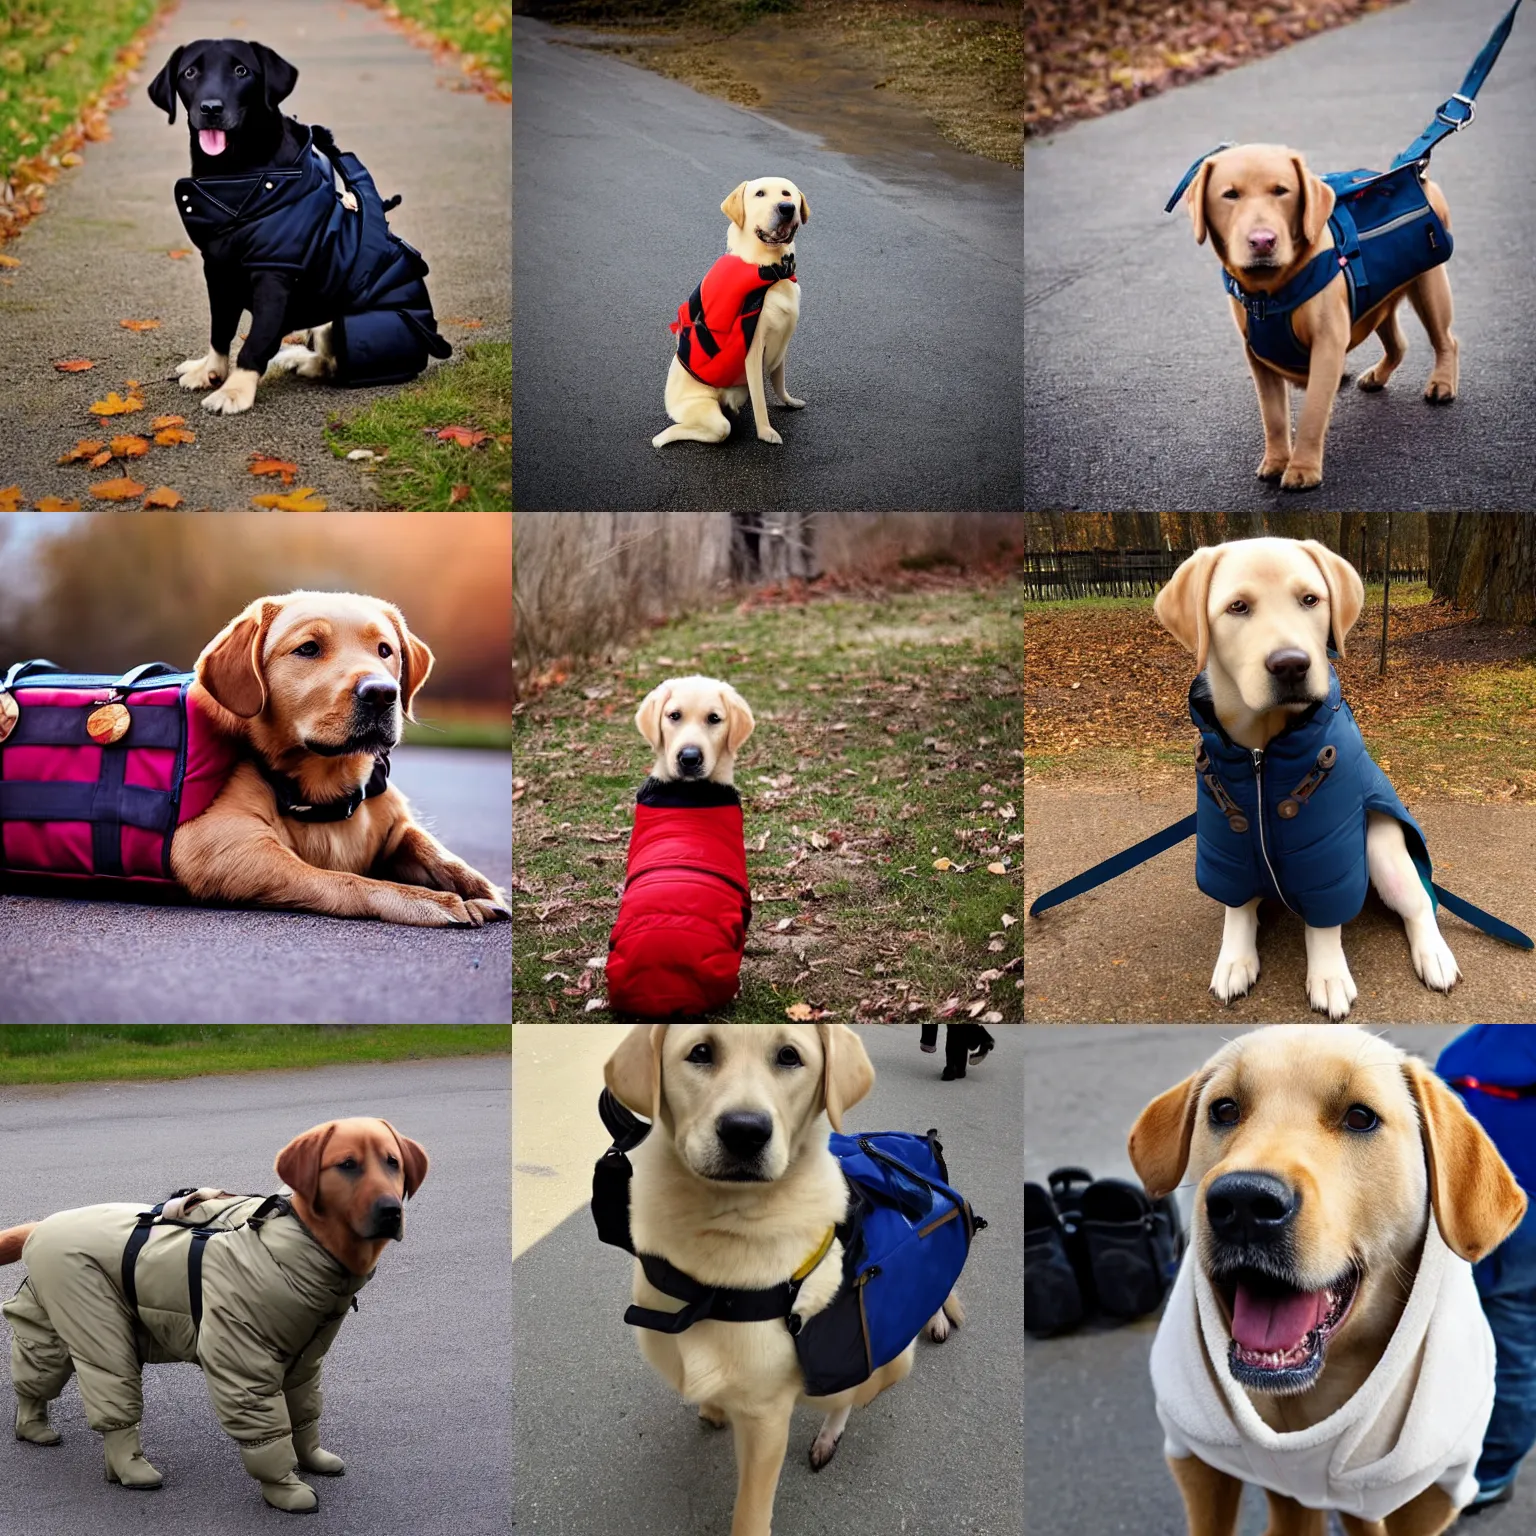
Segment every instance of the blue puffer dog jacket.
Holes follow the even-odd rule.
[[[295,165],[262,168],[237,175],[178,179],[175,189],[177,208],[189,236],[207,260],[251,272],[276,271],[294,274],[295,282],[284,324],[289,329],[306,329],[330,322],[338,369],[335,382],[344,385],[394,384],[411,380],[426,367],[428,355],[446,359],[453,349],[439,334],[424,279],[430,270],[420,253],[388,228],[386,207],[370,175],[355,155],[337,149],[329,131],[316,124],[305,130],[311,139]],[[334,183],[337,172],[358,204],[356,211],[346,208]]]
[[[1431,864],[1423,833],[1369,753],[1331,666],[1328,696],[1259,752],[1233,744],[1218,723],[1204,673],[1196,678],[1189,695],[1190,716],[1202,735],[1195,759],[1198,774],[1196,879],[1200,891],[1231,908],[1257,897],[1278,899],[1313,928],[1333,927],[1351,921],[1362,909],[1368,886],[1366,839],[1368,810],[1383,812],[1402,822],[1407,849],[1434,904]]]

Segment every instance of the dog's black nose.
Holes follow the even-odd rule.
[[[772,1120],[767,1114],[758,1112],[734,1111],[720,1115],[716,1125],[717,1136],[726,1150],[739,1159],[749,1160],[757,1156],[772,1137]]]
[[[695,746],[687,746],[680,749],[677,754],[677,761],[679,769],[684,775],[695,775],[702,772],[704,760],[703,750]]]
[[[359,704],[367,708],[377,715],[384,715],[397,703],[399,695],[398,685],[392,678],[374,675],[366,677],[356,685],[355,696]]]
[[[205,117],[219,117],[222,113],[224,104],[221,99],[205,99],[200,104],[201,111]]]
[[[399,1238],[403,1231],[403,1211],[400,1201],[393,1197],[384,1197],[375,1202],[372,1213],[371,1236],[375,1238]]]
[[[781,218],[785,220],[789,219],[795,212],[795,204],[790,201],[780,201],[777,205],[777,210]]]
[[[1266,669],[1279,680],[1292,684],[1302,682],[1309,668],[1311,659],[1307,652],[1298,648],[1287,648],[1272,652],[1266,658]]]
[[[1223,1175],[1212,1183],[1206,1194],[1206,1212],[1213,1234],[1223,1242],[1236,1245],[1277,1243],[1286,1235],[1300,1202],[1299,1195],[1279,1177],[1258,1171],[1242,1171]]]

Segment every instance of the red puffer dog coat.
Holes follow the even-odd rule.
[[[746,383],[746,361],[767,292],[779,280],[798,281],[792,252],[775,265],[758,266],[729,253],[719,258],[680,309],[669,329],[678,336],[677,357],[686,369],[703,383],[716,387],[740,386]]]
[[[710,782],[674,782],[648,779],[638,793],[623,896],[611,937],[606,973],[610,1007],[616,1013],[648,1019],[695,1018],[732,1002],[739,989],[739,972],[751,910],[740,799],[733,787]]]

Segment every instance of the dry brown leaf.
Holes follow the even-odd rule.
[[[458,426],[448,426],[437,431],[435,435],[438,441],[451,441],[464,448],[472,448],[487,440],[489,434],[484,431]]]
[[[105,399],[94,403],[89,409],[92,414],[103,416],[130,413],[144,408],[144,400],[132,392],[133,386],[129,384],[129,394],[125,397],[121,396],[115,391],[110,392]]]
[[[160,327],[161,321],[157,319],[138,320],[132,319],[124,319],[119,321],[120,327],[136,332],[143,332],[155,329]]]
[[[74,448],[59,458],[56,463],[65,464],[88,459],[101,451],[104,445],[100,440],[80,440]]]
[[[60,166],[72,168],[83,163],[83,157],[76,152],[70,151],[60,155]]]
[[[0,254],[0,267],[11,268],[18,268],[23,264],[19,259],[5,255]]]
[[[64,500],[51,496],[45,496],[34,504],[34,510],[44,512],[68,512],[81,510],[81,504],[76,500]]]
[[[16,511],[20,509],[22,494],[19,484],[4,488],[0,488],[0,511]]]
[[[281,477],[281,481],[284,486],[291,486],[298,471],[297,464],[277,459],[259,452],[254,452],[249,455],[251,460],[250,473],[257,476],[277,475]]]
[[[109,447],[113,456],[126,459],[143,456],[148,453],[150,445],[146,439],[132,435],[121,435],[110,440]]]
[[[160,486],[146,496],[141,507],[145,509],[156,508],[174,508],[180,505],[183,499],[178,493],[166,486]]]
[[[472,487],[467,484],[454,484],[451,489],[449,503],[450,507],[469,498],[472,494]]]
[[[162,415],[153,419],[151,423],[151,430],[158,431],[166,428],[185,425],[185,418],[179,415]]]
[[[314,488],[300,487],[284,495],[268,495],[252,497],[253,504],[261,507],[291,512],[320,512],[327,509],[328,503]]]
[[[1007,873],[1007,869],[1005,864],[1001,862],[991,862],[986,867],[988,872],[997,875],[1002,875]]]
[[[70,359],[55,362],[54,366],[58,371],[72,373],[85,371],[96,366],[94,360],[84,359]]]
[[[121,501],[138,498],[144,494],[146,487],[125,476],[90,486],[90,494],[99,499],[114,501]]]
[[[155,443],[161,446],[172,446],[182,443],[189,443],[196,440],[193,432],[184,428],[176,427],[169,427],[155,433],[154,439]]]

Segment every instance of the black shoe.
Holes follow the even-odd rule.
[[[946,1065],[941,1074],[941,1080],[948,1081],[965,1078],[966,1074],[964,1067],[957,1068]]]
[[[978,1065],[991,1051],[994,1047],[994,1043],[990,1038],[967,1056],[970,1066]]]
[[[1074,1330],[1085,1318],[1088,1308],[1068,1251],[1068,1234],[1050,1194],[1037,1183],[1025,1183],[1024,1241],[1025,1329],[1036,1337],[1048,1337]]]

